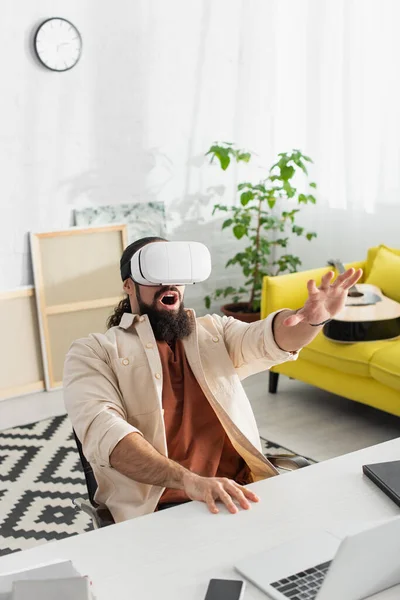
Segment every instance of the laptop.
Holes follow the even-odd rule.
[[[236,570],[274,600],[360,600],[400,583],[400,518],[395,518],[342,539],[324,531],[312,533],[308,536],[288,542],[252,557],[248,557],[235,565]]]
[[[363,466],[363,473],[372,481],[390,498],[400,507],[400,460],[394,461],[364,465]]]

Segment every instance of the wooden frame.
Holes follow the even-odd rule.
[[[3,318],[2,331],[5,337],[3,341],[5,348],[4,356],[0,373],[0,400],[41,391],[44,389],[44,383],[43,368],[40,353],[40,338],[34,290],[32,286],[28,286],[0,293],[0,322]],[[7,327],[11,329],[7,332]]]
[[[70,345],[74,339],[105,330],[106,317],[122,298],[122,283],[119,276],[119,259],[123,250],[127,244],[127,228],[125,224],[98,227],[74,227],[67,230],[41,233],[31,233],[31,246],[40,333],[46,390],[50,390],[62,387],[62,363]]]

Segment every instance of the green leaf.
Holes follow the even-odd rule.
[[[230,158],[229,154],[231,150],[230,148],[225,148],[219,145],[212,145],[206,155],[211,155],[211,161],[212,163],[215,157],[219,160],[222,170],[226,170],[230,163]]]
[[[304,231],[304,228],[302,227],[296,226],[298,225],[293,225],[292,230],[292,232],[296,234],[298,236],[302,235]]]
[[[241,194],[240,199],[242,205],[245,206],[252,200],[254,199],[254,193],[250,191],[246,191]]]
[[[222,289],[217,289],[216,291],[215,289],[214,295],[217,300],[223,293],[225,291]]]
[[[288,163],[290,159],[286,154],[283,154],[281,159],[280,157],[280,159],[277,164],[280,169],[284,168]]]
[[[267,200],[268,206],[269,204],[270,209],[273,209],[276,203],[276,199],[271,199],[271,198]]]
[[[263,254],[268,255],[272,252],[271,251],[270,248],[272,244],[269,240],[265,238],[261,238],[260,241],[260,248]]]
[[[246,227],[240,224],[238,224],[233,228],[233,232],[235,236],[237,239],[241,239],[245,234],[246,236],[247,231]]]
[[[225,153],[220,153],[216,154],[216,155],[220,162],[221,168],[225,171],[228,167],[230,163],[230,158],[228,153],[227,152]]]
[[[224,299],[225,298],[233,294],[237,292],[237,291],[234,287],[230,286],[228,286],[223,292]]]
[[[309,157],[305,155],[302,155],[305,161],[306,160],[308,162],[313,163],[313,160]]]
[[[294,223],[295,215],[298,212],[300,212],[300,209],[293,209],[292,211],[288,212],[284,211],[282,212],[282,216],[284,220],[288,218],[289,218],[292,223]]]
[[[310,232],[306,234],[306,239],[310,241],[314,238],[318,237],[316,236],[318,235],[314,232]]]
[[[210,309],[211,305],[211,300],[210,296],[206,296],[204,299],[205,303],[205,307],[208,309]]]
[[[314,182],[310,182],[310,187],[315,188],[317,188],[317,184]]]
[[[302,161],[300,159],[296,161],[295,161],[298,167],[299,166],[306,175],[308,175],[308,173],[307,169]]]
[[[314,204],[316,204],[316,199],[313,195],[309,194],[307,197],[309,203],[310,202]]]
[[[282,255],[278,260],[273,263],[279,267],[277,271],[276,275],[282,272],[287,270],[290,272],[294,272],[297,270],[297,266],[300,266],[301,264],[299,257],[292,255]]]
[[[247,213],[242,215],[242,224],[247,228],[250,226],[252,218],[251,214],[250,214]]]
[[[285,191],[288,197],[291,198],[295,195],[296,189],[290,185],[291,184],[287,181],[286,180],[283,184],[283,188]]]
[[[252,278],[245,282],[245,285],[249,286],[254,284],[254,281],[253,276]]]
[[[226,206],[217,204],[213,207],[213,211],[212,214],[214,215],[217,210],[222,211],[228,212],[228,207]]]
[[[303,203],[307,204],[307,197],[303,194],[299,194],[298,199],[298,204]]]
[[[226,219],[222,225],[222,229],[224,229],[232,225],[233,221],[233,219],[227,219],[227,221]]]
[[[248,152],[242,152],[237,155],[237,159],[238,161],[242,161],[247,163],[249,162],[251,158],[251,154]]]
[[[281,166],[280,173],[283,180],[287,181],[292,178],[295,172],[295,169],[291,166],[286,166]]]

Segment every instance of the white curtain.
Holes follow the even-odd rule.
[[[242,140],[254,145],[268,159],[277,152],[299,146],[315,159],[314,175],[320,185],[319,199],[325,206],[342,209],[347,208],[373,213],[379,204],[398,204],[400,188],[400,36],[398,32],[400,20],[400,2],[396,0],[286,0],[273,2],[245,0],[235,8],[242,11],[240,19],[238,98],[240,116],[236,126]]]
[[[400,21],[400,3],[396,0],[311,0],[307,2],[280,2],[275,5],[275,28],[276,83],[274,97],[274,147],[287,146],[294,137],[301,140],[316,160],[315,174],[320,182],[320,198],[332,208],[353,208],[373,213],[379,204],[399,203],[400,179],[400,79],[399,74],[400,40],[398,25]]]
[[[350,209],[372,214],[380,204],[391,205],[399,204],[400,186],[400,36],[398,30],[400,19],[400,0],[199,0],[188,3],[184,0],[173,0],[169,3],[153,0],[143,5],[148,17],[150,35],[148,39],[150,60],[148,73],[147,104],[149,112],[149,142],[152,147],[162,145],[177,167],[174,154],[186,152],[188,162],[183,181],[176,169],[172,187],[166,188],[165,199],[169,203],[173,188],[180,197],[207,192],[202,184],[214,176],[208,173],[204,179],[201,156],[212,140],[229,140],[246,146],[258,154],[258,164],[269,166],[276,153],[298,147],[313,157],[315,164],[313,173],[319,185],[319,201],[323,206],[335,209]],[[218,172],[214,180],[221,182]]]

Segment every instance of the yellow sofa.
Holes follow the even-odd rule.
[[[269,389],[270,393],[276,393],[279,374],[285,375],[347,398],[369,405],[400,417],[400,338],[390,341],[365,342],[350,344],[335,343],[327,339],[322,332],[310,344],[301,351],[297,361],[285,363],[272,368],[270,373]],[[306,283],[310,279],[315,279],[318,286],[322,277],[331,267],[327,267],[274,277],[265,277],[263,283],[261,313],[261,318],[265,318],[270,313],[281,308],[296,309],[303,305],[307,297]],[[362,283],[368,276],[379,248],[369,248],[367,260],[359,262],[349,263],[346,267],[363,268]],[[399,250],[392,251],[400,254]]]

